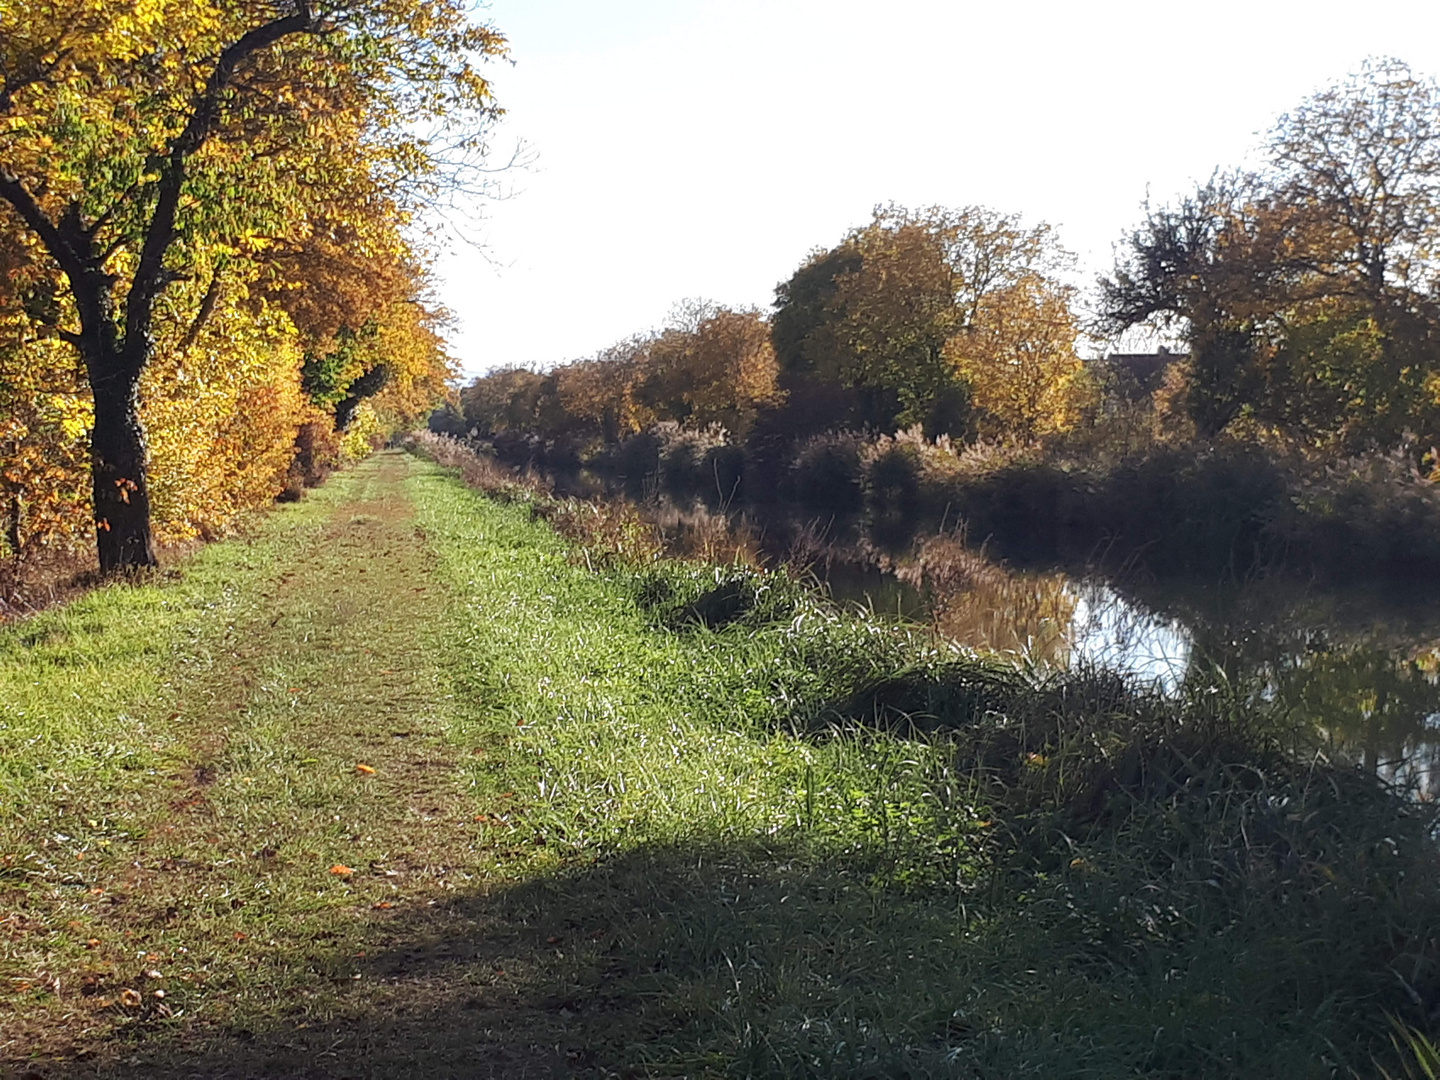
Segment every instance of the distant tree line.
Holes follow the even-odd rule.
[[[1024,228],[1018,220],[979,208],[907,210],[892,206],[877,210],[871,223],[848,234],[834,248],[814,253],[777,292],[774,316],[692,301],[681,305],[663,329],[631,338],[596,355],[543,373],[505,367],[477,380],[461,394],[463,414],[450,421],[489,438],[504,432],[612,444],[663,421],[697,429],[717,425],[741,441],[763,428],[797,433],[849,427],[888,432],[920,424],[930,435],[1034,437],[1074,426],[1084,402],[1083,366],[1076,355],[1073,289],[1061,279],[1069,258],[1048,227]]]
[[[907,431],[959,445],[980,440],[1014,445],[1097,446],[1125,408],[1106,366],[1081,362],[1076,343],[1084,331],[1098,342],[1143,327],[1186,346],[1144,404],[1146,437],[1170,440],[1234,438],[1316,458],[1408,446],[1418,458],[1440,443],[1440,92],[1397,60],[1377,60],[1281,117],[1268,137],[1265,162],[1253,171],[1220,173],[1174,204],[1148,210],[1142,223],[1124,237],[1116,268],[1100,280],[1086,320],[1072,278],[1074,261],[1049,228],[981,207],[881,208],[832,247],[815,251],[779,286],[770,313],[689,303],[664,327],[546,372],[504,367],[474,381],[436,427],[557,451],[559,460],[588,460],[658,424],[718,432],[762,458],[827,431],[866,432],[871,438]]]

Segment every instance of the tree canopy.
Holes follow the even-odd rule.
[[[416,314],[424,293],[423,275],[404,232],[414,213],[465,174],[484,151],[485,120],[497,111],[480,65],[506,48],[497,32],[471,22],[459,0],[212,0],[200,4],[175,0],[43,0],[0,12],[0,223],[8,262],[0,361],[26,377],[2,416],[13,445],[88,438],[93,518],[103,570],[151,564],[151,462],[161,489],[178,476],[167,455],[171,423],[193,425],[176,444],[193,446],[197,435],[240,445],[258,465],[215,470],[250,478],[218,482],[234,505],[267,497],[283,475],[285,453],[308,409],[332,403],[302,395],[297,372],[304,357],[324,357],[366,335],[406,354],[397,394],[442,382],[449,369],[430,317]],[[165,527],[193,528],[187,501],[204,486],[192,475],[154,503]],[[36,499],[36,478],[12,463],[6,483],[32,491],[30,503],[67,499],[70,519],[80,505],[72,485]],[[342,372],[352,385],[378,366],[363,360]],[[63,342],[79,354],[80,370],[55,345]],[[70,425],[45,420],[60,410]]]
[[[1437,293],[1437,243],[1440,239],[1440,86],[1416,76],[1398,60],[1367,62],[1359,73],[1314,95],[1280,118],[1269,134],[1265,164],[1254,172],[1219,175],[1176,204],[1151,211],[1141,226],[1128,235],[1116,271],[1101,282],[1101,311],[1113,331],[1146,324],[1174,327],[1188,340],[1192,355],[1185,403],[1201,432],[1213,434],[1241,422],[1312,449],[1392,446],[1411,436],[1427,447],[1440,439],[1440,297]]]
[[[921,423],[933,434],[963,434],[969,429],[1028,435],[1066,425],[1067,396],[1079,363],[1073,352],[1074,321],[1070,314],[1071,291],[1059,277],[1069,258],[1046,225],[1026,229],[1017,218],[979,207],[907,209],[891,205],[877,210],[870,224],[852,231],[832,250],[818,252],[777,289],[774,338],[780,368],[794,381],[840,386],[858,395],[854,414],[836,420],[888,430]],[[1047,395],[1036,390],[1037,379],[1054,387]]]

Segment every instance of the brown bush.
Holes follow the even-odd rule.
[[[297,433],[294,456],[287,474],[285,488],[279,497],[280,501],[296,501],[301,498],[305,489],[319,486],[340,463],[340,440],[331,423],[321,420],[312,420],[302,424]]]

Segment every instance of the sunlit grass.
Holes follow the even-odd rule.
[[[63,1052],[71,1038],[124,1075],[121,1046],[147,1075],[355,1074],[394,1077],[524,1067],[536,1074],[695,1076],[1364,1076],[1407,1067],[1390,1015],[1420,1036],[1439,985],[1432,940],[1438,905],[1430,808],[1392,795],[1371,777],[1301,756],[1282,718],[1218,683],[1169,700],[1095,673],[1051,674],[937,645],[925,632],[837,610],[789,579],[742,568],[605,557],[602,531],[560,538],[520,491],[492,502],[431,465],[390,455],[343,475],[242,542],[209,547],[173,580],[109,590],[0,632],[6,817],[0,825],[4,1037]]]
[[[459,694],[514,731],[503,773],[521,799],[506,825],[544,851],[542,876],[515,894],[515,912],[600,932],[606,942],[570,959],[570,992],[634,1014],[593,1032],[620,1061],[640,1057],[659,1075],[725,1067],[746,1075],[779,1075],[1316,1076],[1370,1068],[1388,1033],[1379,1000],[1402,1003],[1408,994],[1384,968],[1403,959],[1413,981],[1435,978],[1424,928],[1437,910],[1433,889],[1407,876],[1433,865],[1428,815],[1353,773],[1297,762],[1283,749],[1288,729],[1216,686],[1180,703],[1133,690],[1106,676],[1021,671],[934,645],[915,632],[841,614],[773,578],[783,602],[711,630],[693,615],[728,572],[665,563],[597,574],[518,502],[481,504],[434,478],[424,480],[424,523],[461,603],[457,645],[467,658]]]

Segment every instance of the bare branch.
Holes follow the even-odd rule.
[[[193,346],[213,313],[219,299],[221,280],[221,275],[218,268],[213,274],[195,317],[180,344],[181,351],[187,350]]]
[[[67,274],[74,278],[84,271],[82,255],[67,242],[56,223],[52,222],[19,177],[0,166],[0,196],[12,206],[29,227],[40,239],[50,254]]]

